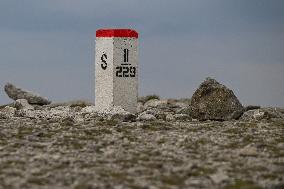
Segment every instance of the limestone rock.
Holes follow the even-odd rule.
[[[25,99],[20,99],[16,100],[15,104],[15,108],[18,110],[22,109],[29,110],[34,110],[34,107],[28,103],[29,102]]]
[[[234,94],[232,90],[229,89],[225,86],[219,83],[215,80],[211,78],[207,78],[199,87],[192,96],[191,101],[192,117],[201,120],[223,120],[236,119],[241,116],[242,110],[243,112],[243,107],[237,98]]]
[[[170,114],[167,114],[166,117],[166,121],[173,121],[175,119],[174,115]]]
[[[145,108],[151,107],[155,107],[166,106],[168,103],[168,101],[166,100],[152,99],[150,100],[148,100],[144,105]]]
[[[14,100],[22,99],[26,99],[27,100],[29,104],[44,105],[50,104],[52,102],[47,99],[37,94],[32,93],[28,91],[23,90],[19,88],[18,88],[12,84],[11,83],[7,83],[4,88],[5,90],[5,91],[10,98]]]
[[[139,114],[137,119],[141,121],[151,121],[156,120],[156,117],[154,115],[146,113],[142,112],[144,113],[141,113],[140,116]]]

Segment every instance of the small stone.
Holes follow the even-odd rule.
[[[34,107],[28,103],[29,102],[25,99],[18,99],[19,100],[16,100],[15,104],[15,108],[18,110],[22,110],[20,109],[27,110],[34,110]]]
[[[148,100],[144,105],[144,106],[146,109],[150,107],[155,107],[166,106],[168,103],[168,101],[166,100],[150,99],[152,100]]]
[[[166,121],[173,121],[175,119],[173,115],[171,114],[167,114],[166,117]]]
[[[278,146],[277,147],[281,149],[282,150],[284,150],[284,143],[280,143],[276,145]]]
[[[254,110],[253,118],[257,120],[260,120],[264,118],[265,114],[265,112],[261,111],[258,109],[255,111]]]
[[[29,104],[44,105],[50,104],[52,102],[47,99],[31,92],[23,90],[19,88],[18,88],[12,84],[8,83],[7,83],[4,88],[7,95],[12,99],[16,101],[16,100],[21,99],[25,99],[27,100]]]
[[[243,156],[257,156],[258,154],[257,148],[253,146],[249,145],[246,146],[239,151],[239,154]]]
[[[212,175],[210,175],[211,180],[216,184],[219,184],[229,179],[228,175],[227,175],[222,171],[218,171],[218,172]]]
[[[249,110],[245,112],[244,113],[241,117],[241,120],[245,121],[249,121],[254,120],[254,116],[255,110]]]
[[[145,113],[143,113],[139,115],[137,119],[141,121],[151,121],[156,120],[156,117],[154,115]]]

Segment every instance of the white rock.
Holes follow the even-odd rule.
[[[229,179],[228,175],[227,175],[222,171],[218,171],[218,172],[212,175],[210,175],[211,180],[216,184],[222,183],[224,181]]]
[[[166,105],[168,104],[168,101],[166,100],[150,99],[152,100],[148,100],[144,105],[145,108],[152,107],[156,107]]]
[[[154,115],[145,113],[143,113],[139,115],[137,119],[141,121],[151,121],[156,120],[156,117]]]
[[[262,120],[260,119],[264,118],[265,112],[261,111],[259,110],[261,109],[258,109],[254,111],[253,118],[257,120]]]
[[[181,108],[188,108],[190,106],[188,104],[180,102],[176,102],[175,105]]]
[[[16,100],[15,104],[15,108],[18,110],[22,109],[29,110],[34,110],[34,107],[28,103],[29,102],[25,99],[20,99]]]
[[[173,115],[171,114],[167,114],[166,117],[166,121],[173,121],[175,119]]]

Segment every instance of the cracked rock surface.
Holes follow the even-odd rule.
[[[142,108],[138,115],[132,115],[119,108],[98,112],[95,107],[91,106],[72,105],[44,106],[37,107],[33,110],[18,109],[8,106],[0,109],[0,188],[26,188],[31,189],[44,188],[48,189],[61,188],[87,189],[110,188],[120,189],[131,188],[151,189],[208,188],[223,188],[227,189],[244,188],[284,188],[284,124],[283,109],[269,108],[260,108],[253,110],[249,110],[238,120],[222,121],[199,121],[191,118],[191,110],[189,104],[175,100],[168,100],[163,102],[153,101]],[[155,116],[155,119],[140,120],[138,116],[147,114]]]

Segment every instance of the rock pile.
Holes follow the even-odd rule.
[[[152,121],[159,120],[171,122],[180,121],[201,121],[210,120],[225,121],[239,119],[245,121],[276,119],[283,119],[284,117],[281,109],[269,108],[261,108],[258,106],[249,106],[244,108],[232,91],[212,78],[207,78],[199,87],[193,95],[191,100],[187,99],[178,100],[170,99],[159,99],[159,97],[155,95],[140,98],[137,107],[137,114],[132,114],[124,110],[120,107],[115,107],[104,110],[97,109],[97,107],[90,103],[82,101],[76,101],[65,103],[49,104],[50,101],[42,97],[30,93],[17,88],[11,84],[5,85],[5,90],[10,97],[16,100],[15,103],[1,109],[0,110],[0,118],[25,117],[33,119],[59,120],[66,119],[71,119],[77,122],[81,122],[93,118],[131,122],[136,121]]]

